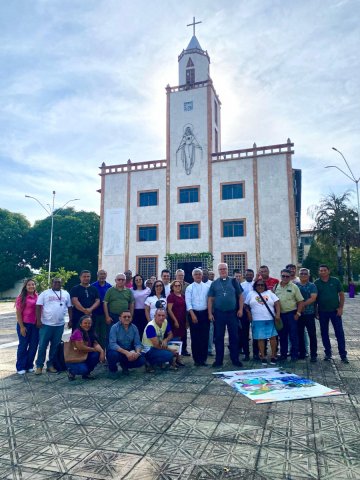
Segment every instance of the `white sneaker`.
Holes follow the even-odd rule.
[[[21,370],[16,372],[18,373],[16,374],[23,375],[26,373],[26,370]]]
[[[34,373],[35,372],[35,368],[30,368],[32,369],[29,369],[25,372],[30,373]]]

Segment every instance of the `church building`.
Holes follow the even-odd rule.
[[[222,150],[221,133],[221,102],[210,75],[210,58],[208,52],[203,50],[195,34],[195,19],[193,25],[194,32],[188,46],[178,57],[179,78],[178,86],[166,86],[166,153],[164,159],[114,165],[101,164],[101,212],[99,258],[99,266],[108,271],[109,279],[113,279],[117,273],[130,269],[148,278],[152,275],[159,276],[162,269],[169,266],[173,274],[177,268],[184,268],[188,279],[193,267],[215,266],[222,261],[228,263],[230,274],[235,267],[243,271],[247,268],[257,269],[261,264],[267,264],[273,276],[278,276],[281,269],[288,263],[297,263],[297,232],[299,228],[300,182],[296,183],[296,178],[301,178],[301,172],[292,170],[293,143],[289,139],[283,143],[228,151]]]

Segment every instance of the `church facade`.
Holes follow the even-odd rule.
[[[208,267],[212,255],[214,267],[221,261],[227,262],[230,269],[258,268],[262,264],[267,264],[275,277],[288,262],[296,263],[297,251],[297,220],[299,213],[294,205],[300,205],[300,190],[296,188],[292,166],[293,145],[289,139],[285,143],[227,151],[221,151],[221,103],[210,76],[210,59],[208,53],[202,49],[194,33],[188,47],[178,56],[179,72],[178,86],[166,86],[166,155],[164,159],[150,161],[101,166],[101,209],[99,265],[108,271],[110,280],[118,272],[130,269],[148,278],[152,275],[159,276],[162,269],[166,267],[166,255],[172,271],[182,267],[189,273],[194,266]]]

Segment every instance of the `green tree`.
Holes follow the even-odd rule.
[[[14,286],[15,282],[29,275],[30,271],[25,262],[25,239],[30,228],[30,223],[22,214],[14,213],[4,209],[0,209],[0,291],[4,291]]]
[[[323,263],[328,265],[330,269],[334,272],[336,272],[337,266],[337,252],[335,247],[327,245],[322,244],[319,240],[314,240],[311,245],[309,252],[302,265],[304,267],[309,269],[314,278],[317,278],[318,274],[319,265]]]
[[[351,260],[350,253],[351,247],[357,245],[359,241],[357,218],[357,214],[348,204],[350,197],[350,192],[346,192],[338,196],[332,193],[322,198],[319,205],[314,206],[309,209],[309,212],[312,216],[315,222],[314,228],[316,231],[316,238],[324,245],[330,247],[335,248],[337,252],[337,267],[338,273],[341,277],[343,273],[343,249],[345,248],[346,252],[347,270],[348,278],[351,278]]]
[[[50,272],[50,279],[57,278],[62,278],[62,287],[66,289],[68,281],[73,277],[78,275],[76,271],[68,271],[61,267],[55,272]],[[41,268],[39,272],[33,277],[36,282],[36,288],[39,293],[49,288],[48,283],[48,270]]]
[[[99,226],[100,222],[99,217],[96,213],[83,211],[77,212],[72,208],[56,211],[54,217],[53,243],[52,260],[52,270],[55,271],[62,267],[66,270],[79,272],[85,268],[91,271],[93,278],[95,278],[98,266],[98,258]],[[51,221],[51,216],[36,222],[29,232],[27,238],[27,260],[33,269],[39,269],[42,267],[47,270],[49,263],[49,252]],[[75,283],[75,279],[71,279],[69,283],[70,288]]]

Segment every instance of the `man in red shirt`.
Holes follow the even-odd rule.
[[[268,266],[264,265],[263,265],[259,267],[258,278],[260,278],[261,277],[264,281],[268,290],[272,290],[274,286],[278,283],[279,283],[279,280],[275,278],[269,276],[269,270]]]

